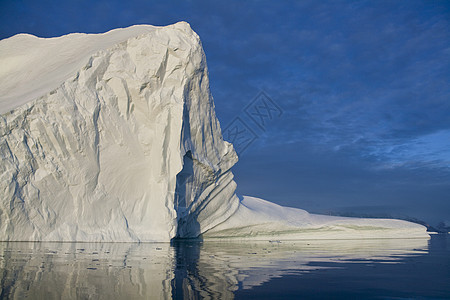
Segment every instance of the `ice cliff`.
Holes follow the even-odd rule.
[[[186,237],[195,236],[220,223],[234,213],[239,204],[230,167],[238,161],[232,145],[223,141],[210,92],[205,57],[199,38],[186,23],[182,22],[168,27],[136,26],[96,35],[72,34],[57,38],[43,39],[28,35],[18,35],[0,42],[1,87],[0,164],[0,240],[129,241],[166,241],[176,236]]]
[[[209,89],[208,72],[204,53],[199,38],[186,22],[164,27],[143,25],[114,30],[103,34],[72,34],[56,38],[44,39],[22,34],[0,41],[0,208],[0,240],[85,241],[167,241],[175,237],[195,237],[205,232],[205,237],[261,237],[286,235],[291,238],[312,237],[317,227],[324,237],[335,229],[345,232],[346,236],[359,232],[381,231],[380,236],[426,236],[424,227],[401,221],[360,221],[313,216],[304,211],[283,208],[254,198],[239,200],[235,193],[236,186],[230,168],[238,161],[232,145],[223,140]]]

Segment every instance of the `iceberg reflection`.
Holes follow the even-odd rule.
[[[10,242],[0,244],[1,261],[0,266],[1,293],[0,298],[19,299],[138,299],[148,298],[150,294],[157,299],[171,299],[171,283],[173,276],[174,249],[167,244],[97,243],[60,243]]]
[[[24,298],[39,299],[146,299],[150,298],[165,299],[173,298],[178,299],[213,298],[228,299],[234,297],[234,291],[258,286],[272,278],[293,274],[298,274],[331,267],[325,263],[397,263],[412,255],[422,255],[428,253],[428,239],[411,239],[399,240],[387,239],[385,240],[333,240],[278,242],[221,242],[175,241],[171,244],[101,243],[46,243],[8,242],[0,243],[0,273],[1,291],[0,298],[20,299]]]

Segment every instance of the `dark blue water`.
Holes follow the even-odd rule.
[[[0,298],[7,299],[234,299],[450,299],[450,239],[448,235],[434,235],[431,239],[343,241],[249,242],[244,243],[184,241],[156,244],[98,243],[0,243]]]
[[[334,262],[313,264],[320,266],[324,266],[329,268],[301,275],[290,275],[275,279],[251,290],[241,290],[234,293],[237,299],[255,298],[260,299],[275,299],[282,295],[284,299],[297,299],[301,298],[308,299],[450,299],[450,239],[448,235],[434,235],[430,241],[427,253],[416,255],[412,254],[400,255],[400,259],[394,263],[386,263],[385,259],[364,259],[339,263]]]

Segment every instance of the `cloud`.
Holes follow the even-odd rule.
[[[242,115],[245,107],[263,89],[284,111],[282,118],[273,122],[263,131],[257,129],[258,138],[242,157],[235,170],[240,191],[294,206],[322,210],[335,206],[365,207],[390,204],[412,215],[442,217],[443,212],[449,211],[448,202],[450,175],[448,170],[450,118],[450,31],[450,7],[446,1],[355,1],[300,1],[296,2],[270,1],[181,1],[165,2],[141,0],[129,1],[19,1],[0,1],[0,37],[4,38],[22,31],[45,37],[62,35],[71,32],[102,32],[114,28],[143,23],[166,25],[182,20],[188,21],[201,37],[208,61],[211,88],[222,129],[237,116]]]

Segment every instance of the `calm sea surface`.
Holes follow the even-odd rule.
[[[50,243],[0,242],[0,299],[228,299],[450,299],[450,235],[433,235],[431,239],[310,241],[281,242],[275,241],[230,243],[224,242],[177,241],[172,243],[151,244],[111,243]]]

